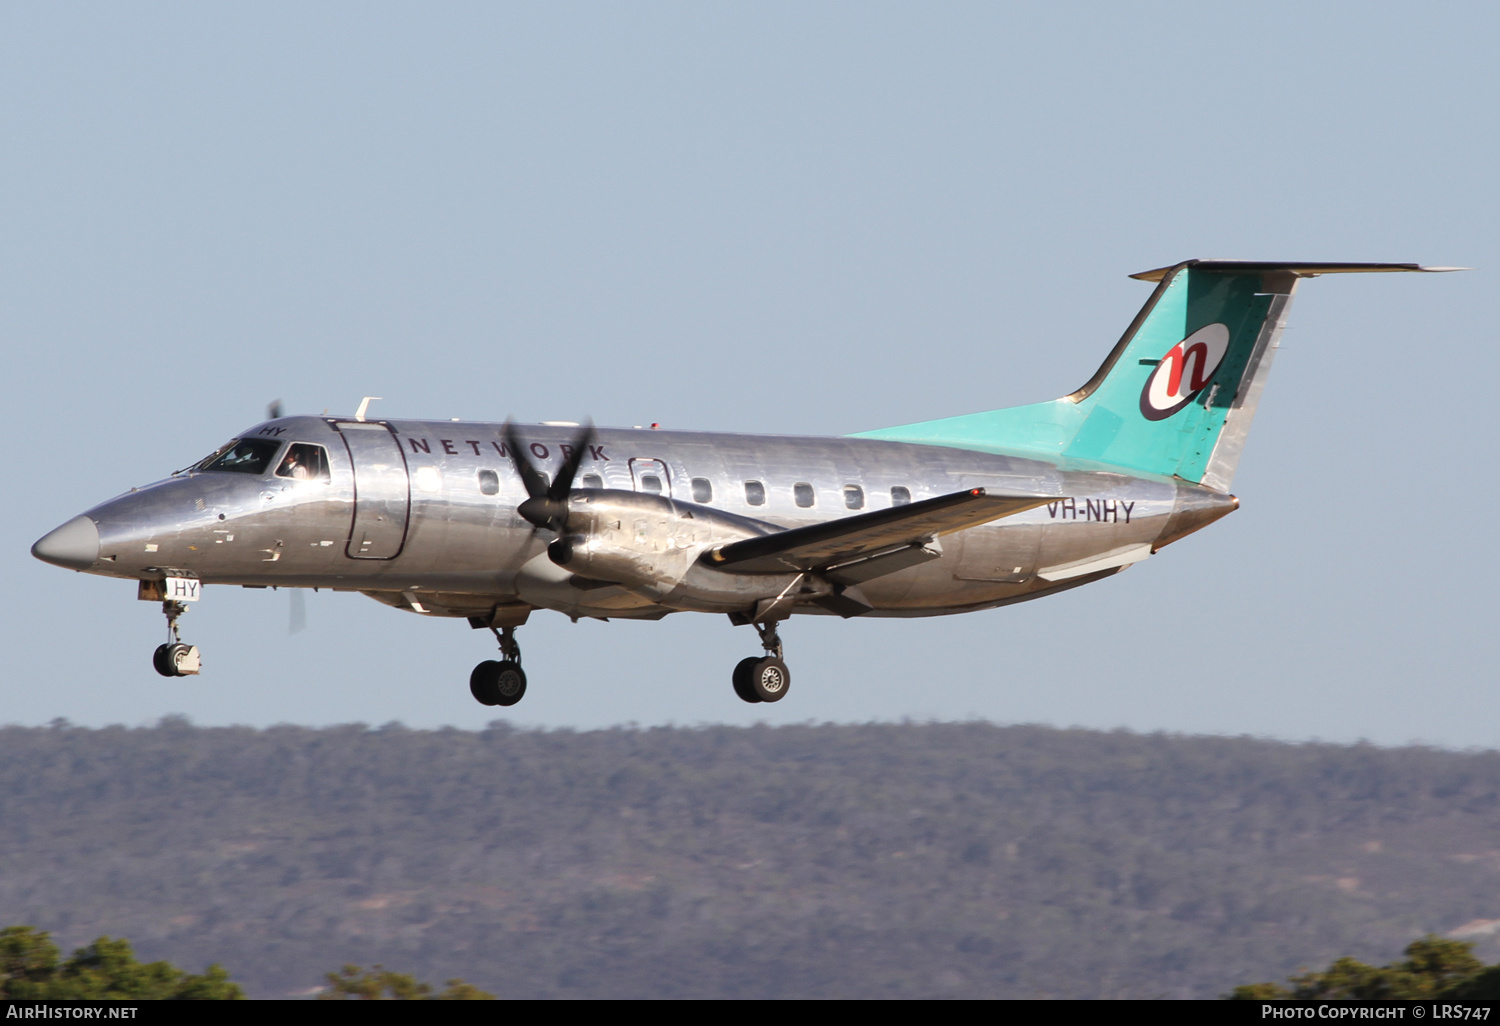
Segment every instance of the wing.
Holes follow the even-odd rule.
[[[981,487],[768,535],[737,541],[708,551],[704,561],[713,567],[739,573],[778,573],[819,570],[841,565],[889,551],[921,546],[931,539],[1040,506],[1051,500],[1047,497],[991,495]]]

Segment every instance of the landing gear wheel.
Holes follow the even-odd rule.
[[[765,656],[742,659],[734,669],[732,677],[735,694],[746,703],[777,702],[786,695],[790,684],[790,672],[782,657],[783,648],[775,620],[762,623],[751,621],[752,625],[758,633]],[[731,615],[731,620],[738,624],[745,622]]]
[[[495,674],[495,692],[497,699],[496,704],[502,706],[512,706],[521,700],[524,696],[527,684],[525,675],[519,664],[510,660],[498,662]]]
[[[761,661],[759,657],[752,656],[742,660],[735,666],[732,677],[735,694],[746,703],[758,703],[764,701],[754,691],[751,685],[751,675],[754,671],[755,666]]]
[[[201,671],[201,657],[198,647],[181,643],[178,628],[178,621],[187,608],[180,602],[165,600],[162,605],[163,611],[167,618],[169,642],[158,647],[153,654],[153,666],[159,674],[169,677],[196,675]]]
[[[515,626],[500,628],[490,626],[500,645],[502,657],[500,661],[488,660],[477,665],[470,675],[470,689],[475,699],[484,705],[508,707],[514,705],[524,697],[527,684],[525,674],[520,665],[521,653],[515,638]]]
[[[153,665],[159,674],[170,677],[176,677],[199,674],[201,666],[201,657],[197,647],[180,643],[172,643],[159,646],[153,654]]]
[[[756,700],[763,702],[775,702],[783,698],[789,689],[790,675],[786,664],[779,658],[773,656],[755,660],[749,674],[749,690],[756,696]]]
[[[470,682],[471,695],[482,705],[493,706],[500,704],[496,681],[496,672],[501,664],[496,661],[488,660],[478,664],[471,673]]]
[[[518,663],[510,660],[498,661],[488,660],[477,665],[471,673],[470,688],[472,696],[484,706],[511,706],[520,701],[526,690],[526,678]]]

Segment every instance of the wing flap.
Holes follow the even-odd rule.
[[[710,550],[703,558],[712,567],[742,573],[779,573],[818,570],[909,546],[921,546],[931,539],[1041,506],[1049,501],[1049,497],[993,495],[982,488],[974,488],[903,505],[735,542]]]

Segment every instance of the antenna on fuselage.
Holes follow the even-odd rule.
[[[372,400],[382,399],[384,397],[366,396],[362,400],[353,418],[358,422],[364,422],[369,405]]]

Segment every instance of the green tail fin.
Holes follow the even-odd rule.
[[[1408,264],[1308,264],[1190,261],[1132,276],[1158,283],[1153,294],[1094,376],[1075,393],[1050,402],[860,433],[855,436],[1007,453],[1098,462],[1149,473],[1173,476],[1227,492],[1241,453],[1298,279],[1319,274],[1350,271],[1447,270]]]

